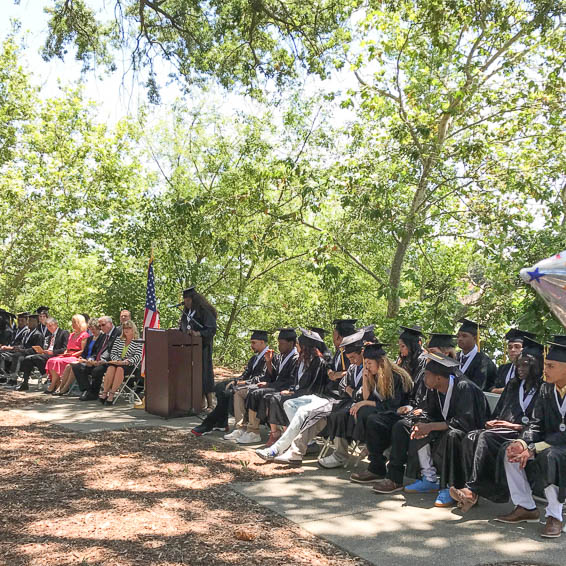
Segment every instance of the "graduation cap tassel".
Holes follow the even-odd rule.
[[[344,353],[342,348],[340,348],[340,352],[342,368],[342,371],[345,371],[346,367],[345,366]]]
[[[543,381],[547,381],[544,369],[546,360],[546,358],[548,351],[548,345],[546,345],[544,346],[543,361]]]

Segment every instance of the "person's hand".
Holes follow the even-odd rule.
[[[245,385],[248,383],[244,380],[238,380],[236,383],[236,385]]]
[[[289,390],[283,390],[282,392],[281,390],[281,395],[290,395],[291,393],[291,391]]]
[[[359,410],[362,406],[365,406],[365,402],[363,400],[352,405],[349,412],[351,413],[349,414],[355,417],[356,417]]]
[[[334,371],[329,371],[328,374],[329,379],[332,381],[337,381],[341,379],[342,377],[342,372]]]
[[[416,416],[421,416],[423,413],[423,409],[418,408],[413,410],[413,415]]]
[[[506,451],[507,457],[509,462],[518,463],[521,469],[525,468],[528,461],[533,455],[528,449],[525,449],[523,443],[515,441],[508,446]]]
[[[258,388],[263,388],[267,386],[267,382],[258,382],[257,385]]]
[[[266,363],[271,363],[273,359],[274,351],[275,350],[269,349],[265,352],[264,356]]]
[[[407,405],[407,406],[398,407],[397,412],[399,415],[404,415],[408,414],[411,410],[411,407]]]
[[[432,430],[431,423],[419,423],[414,425],[412,429],[410,439],[420,439],[425,438],[429,435]]]
[[[352,397],[354,392],[354,390],[351,386],[347,386],[345,389],[346,393]]]

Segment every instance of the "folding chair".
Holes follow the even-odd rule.
[[[126,376],[114,396],[112,403],[113,406],[122,395],[127,395],[134,399],[134,403],[142,403],[142,400],[136,391],[136,386],[141,378],[141,367],[140,369],[141,360],[136,365],[130,375]],[[133,380],[135,383],[131,384]]]

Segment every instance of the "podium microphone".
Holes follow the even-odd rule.
[[[168,308],[177,308],[185,304],[184,303],[183,301],[181,302],[180,302],[176,304],[172,305],[168,305]]]

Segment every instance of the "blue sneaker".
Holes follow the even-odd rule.
[[[432,482],[424,478],[422,478],[404,488],[405,492],[410,493],[424,493],[439,492],[440,487],[438,482]]]
[[[439,491],[439,492],[434,504],[436,508],[439,507],[443,508],[452,507],[456,505],[456,501],[450,496],[450,489],[443,489]]]
[[[278,455],[278,451],[272,447],[267,447],[269,448],[260,449],[256,449],[255,451],[258,456],[264,460],[269,461],[273,461]]]

